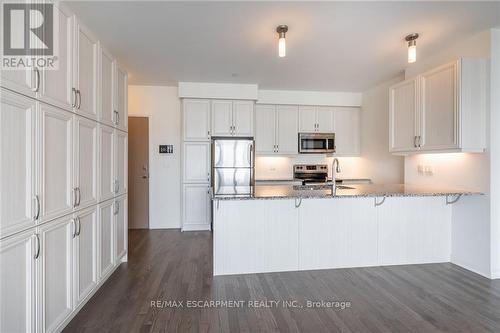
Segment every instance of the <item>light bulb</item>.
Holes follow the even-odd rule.
[[[415,63],[416,61],[417,56],[416,49],[416,45],[414,44],[408,46],[408,63]]]
[[[286,55],[286,43],[285,38],[284,36],[279,38],[279,57],[285,57]]]

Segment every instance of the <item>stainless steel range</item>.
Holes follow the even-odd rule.
[[[299,165],[294,165],[293,174],[294,180],[298,180],[302,181],[302,184],[305,185],[315,183],[326,183],[328,179],[328,166],[320,164],[320,165],[301,164]]]

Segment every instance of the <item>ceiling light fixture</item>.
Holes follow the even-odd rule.
[[[408,43],[408,63],[412,63],[416,62],[417,55],[416,50],[416,40],[419,36],[419,34],[417,33],[413,33],[406,36],[405,39]]]
[[[285,57],[286,55],[286,46],[285,35],[288,30],[288,26],[286,25],[279,25],[276,29],[276,30],[279,35],[278,49],[279,51],[279,57]]]

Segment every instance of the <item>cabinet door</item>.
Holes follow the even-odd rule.
[[[402,82],[390,88],[390,151],[394,152],[403,151],[413,151],[418,149],[416,144],[418,132],[418,118],[417,114],[418,110],[417,99],[417,80],[415,79]]]
[[[115,122],[118,128],[125,130],[127,129],[128,118],[127,115],[127,97],[128,93],[127,72],[123,69],[115,62],[116,82],[115,103],[115,107],[116,113],[115,117]]]
[[[275,141],[275,125],[276,127],[275,111],[276,107],[273,105],[256,105],[255,117],[256,121],[255,135],[256,153],[259,154],[272,154],[276,152]]]
[[[320,106],[322,107],[316,107],[316,111],[317,123],[316,131],[322,133],[330,133],[334,132],[334,113],[332,108],[330,107]]]
[[[115,180],[114,189],[115,194],[121,194],[126,193],[127,189],[127,169],[128,165],[127,154],[127,133],[115,130],[114,139],[115,137],[115,157],[114,161],[115,173]]]
[[[251,101],[233,101],[233,134],[237,136],[248,137],[253,137],[253,123],[254,113],[253,111],[254,107],[254,103]]]
[[[41,151],[40,186],[41,213],[42,220],[46,221],[52,218],[71,212],[74,204],[72,173],[73,167],[73,115],[70,113],[40,102],[41,118],[40,129],[41,133],[39,146]]]
[[[116,237],[115,246],[115,262],[119,262],[122,257],[126,254],[127,250],[127,235],[128,231],[127,224],[127,196],[123,196],[116,199],[114,204],[115,226],[115,233]]]
[[[73,239],[74,251],[73,271],[74,277],[74,306],[77,306],[90,294],[97,284],[97,210],[95,206],[90,209],[79,212],[74,216],[77,229]]]
[[[277,106],[276,113],[276,123],[277,127],[276,132],[276,139],[277,150],[279,154],[297,154],[298,150],[298,110],[297,106]]]
[[[210,141],[210,101],[206,100],[184,100],[183,105],[184,109],[183,114],[183,136],[185,141]]]
[[[42,289],[41,296],[41,314],[43,331],[54,331],[58,329],[60,324],[71,314],[73,305],[72,300],[72,247],[73,235],[75,231],[75,225],[71,217],[64,217],[43,225],[40,229],[41,247],[40,254],[41,264],[40,285]]]
[[[77,190],[77,207],[85,207],[97,202],[97,143],[97,123],[82,117],[75,116],[75,130],[74,168],[75,174],[74,185]]]
[[[0,308],[0,332],[33,332],[37,331],[36,324],[36,297],[35,293],[36,283],[36,261],[34,257],[37,245],[32,231],[30,231],[5,239],[0,242]]]
[[[36,90],[36,75],[35,70],[31,69],[17,69],[15,70],[1,70],[0,75],[1,79],[0,80],[1,87],[7,88],[31,97],[35,97],[36,95],[35,88]]]
[[[439,149],[458,148],[458,124],[457,91],[458,87],[457,74],[457,63],[453,62],[425,73],[421,75],[421,106],[422,110],[421,119],[421,133],[422,139],[420,143],[423,149],[430,150]]]
[[[336,155],[360,155],[360,112],[359,108],[347,107],[336,107],[334,113],[335,135]]]
[[[110,126],[114,126],[114,108],[113,101],[114,89],[113,89],[115,77],[114,76],[114,58],[106,49],[101,47],[100,50],[100,118],[99,116],[100,121]]]
[[[0,234],[4,237],[35,225],[34,218],[37,208],[34,196],[36,192],[35,183],[36,160],[35,156],[36,102],[29,98],[1,89],[0,98],[1,102],[0,123]]]
[[[77,90],[79,91],[77,101],[76,112],[91,118],[97,119],[97,50],[98,42],[88,29],[77,20],[76,21],[76,40],[75,63],[76,69],[75,76]]]
[[[198,230],[210,230],[211,216],[209,190],[209,186],[206,184],[184,184],[183,211],[183,231]]]
[[[228,136],[233,135],[233,126],[232,117],[233,103],[230,101],[212,101],[212,136]]]
[[[186,142],[184,145],[184,166],[183,175],[184,173],[183,181],[186,183],[208,183],[210,180],[210,144],[201,142]]]
[[[114,140],[114,132],[113,128],[103,125],[99,125],[100,136],[99,143],[100,148],[99,151],[99,175],[100,179],[99,184],[99,200],[101,201],[112,198],[114,195],[114,157],[115,153]]]
[[[316,132],[317,123],[315,107],[311,106],[299,106],[299,132]]]
[[[73,23],[72,16],[60,8],[54,6],[55,19],[57,19],[57,23],[53,27],[58,29],[54,33],[58,39],[59,45],[59,52],[57,60],[58,70],[48,69],[44,69],[42,72],[41,86],[39,90],[40,99],[45,102],[71,111],[76,98],[75,94],[72,93],[72,68],[73,62],[72,55]]]
[[[114,201],[110,200],[99,205],[99,217],[98,221],[99,239],[99,279],[101,280],[110,273],[113,268],[115,256],[114,253],[115,250],[114,245]]]

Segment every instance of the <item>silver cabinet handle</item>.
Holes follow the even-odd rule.
[[[40,240],[39,235],[40,234],[36,233],[34,235],[36,239],[37,247],[34,257],[35,260],[39,258],[40,250]]]
[[[41,208],[39,196],[37,195],[34,196],[34,197],[36,204],[36,212],[33,218],[33,220],[38,220],[38,219],[40,215],[40,208]]]
[[[418,147],[421,148],[422,144],[422,137],[420,136],[418,136]]]
[[[77,90],[78,96],[78,109],[82,108],[81,107],[81,102],[82,100],[81,95],[81,91],[79,90]]]
[[[417,144],[417,140],[418,136],[414,136],[414,147],[417,148],[418,147]]]
[[[117,119],[117,125],[119,125],[120,121],[120,115],[118,111],[116,111]]]
[[[210,138],[210,132],[208,129],[207,134],[207,138]]]
[[[39,67],[33,67],[33,71],[35,72],[36,76],[36,85],[32,89],[33,92],[38,92],[40,87],[40,72],[38,68]]]
[[[81,221],[79,217],[76,217],[78,224],[78,233],[77,231],[76,235],[79,236],[81,232]]]
[[[78,198],[77,202],[77,206],[79,206],[81,202],[81,191],[79,187],[76,187],[77,193],[77,198]]]
[[[210,172],[207,172],[207,181],[210,181]]]
[[[119,192],[119,181],[117,180],[115,180],[114,188],[115,194]]]
[[[114,215],[118,215],[119,211],[119,202],[116,201],[115,204],[115,208]]]
[[[76,108],[77,104],[77,91],[73,86],[72,91],[72,107],[75,108]]]
[[[77,187],[73,188],[73,207],[74,209],[77,205],[77,197],[76,188]]]
[[[77,234],[77,229],[76,218],[72,218],[71,221],[71,222],[73,225],[73,233],[72,238],[75,238]]]

